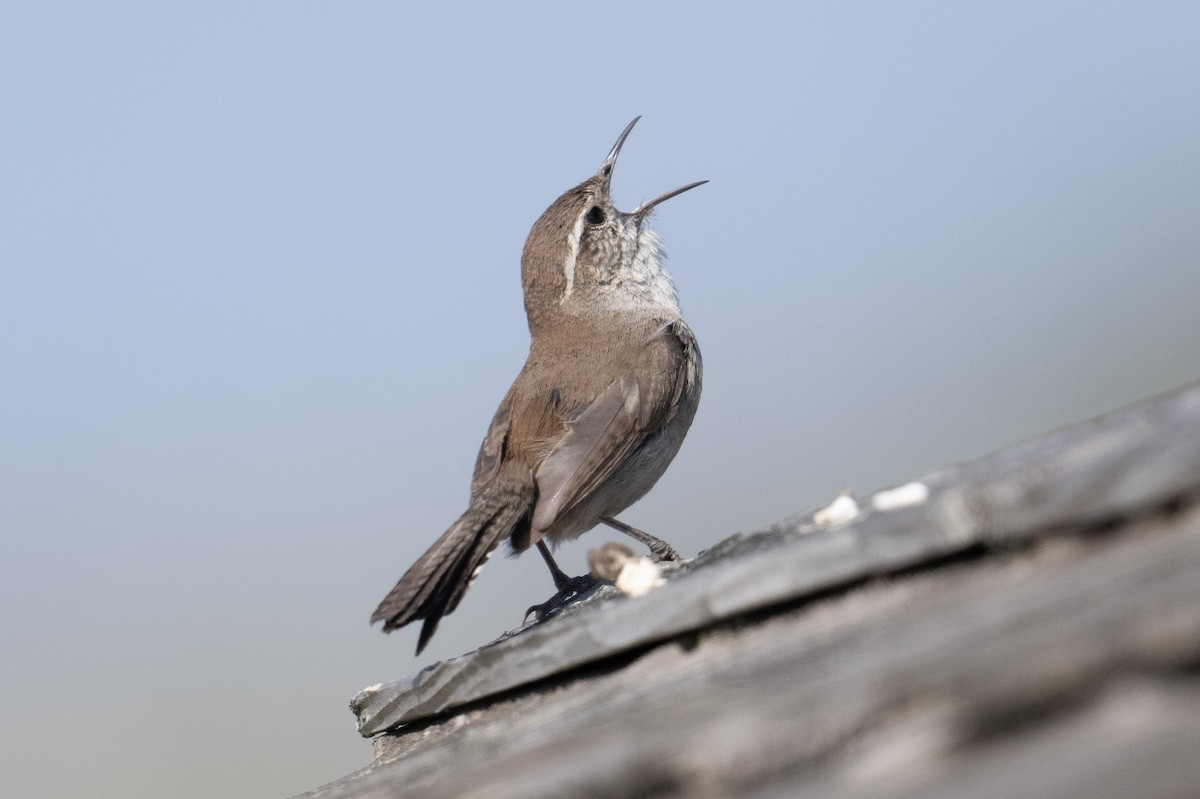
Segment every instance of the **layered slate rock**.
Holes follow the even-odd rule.
[[[1200,793],[1200,511],[1200,385],[1190,387],[1015,446],[968,464],[950,467],[875,499],[836,526],[820,528],[806,512],[757,533],[736,535],[666,573],[667,584],[634,600],[606,587],[547,621],[406,679],[366,689],[352,703],[362,735],[378,736],[374,764],[307,797],[391,796],[398,787],[421,796],[719,795],[932,796],[1170,796]]]

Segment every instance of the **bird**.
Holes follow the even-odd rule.
[[[702,360],[696,337],[684,320],[661,242],[648,223],[653,210],[665,201],[707,182],[697,181],[662,194],[625,213],[614,207],[610,189],[617,158],[640,116],[626,126],[596,173],[559,196],[534,223],[522,251],[521,274],[531,344],[527,360],[497,409],[477,454],[467,509],[403,575],[370,617],[385,633],[422,620],[416,655],[426,647],[442,617],[454,611],[489,556],[506,539],[515,555],[536,546],[545,561],[561,597],[576,592],[587,578],[570,578],[557,566],[547,544],[572,539],[602,523],[647,544],[655,560],[678,560],[678,554],[666,542],[614,518],[651,489],[675,457],[693,421],[701,394]]]

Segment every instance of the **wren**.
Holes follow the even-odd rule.
[[[426,646],[442,617],[454,611],[491,552],[507,538],[516,554],[536,545],[546,561],[560,593],[571,590],[572,582],[556,565],[545,543],[575,538],[602,522],[648,545],[657,560],[679,559],[668,544],[614,518],[652,488],[676,455],[693,420],[701,393],[702,363],[697,340],[683,318],[659,238],[648,226],[651,211],[664,201],[707,182],[695,182],[663,194],[626,213],[615,209],[610,193],[613,170],[622,147],[640,116],[625,127],[597,173],[557,198],[533,225],[522,254],[522,281],[531,342],[527,361],[497,409],[477,456],[468,510],[410,567],[372,615],[371,622],[382,621],[385,633],[423,619],[416,654]]]

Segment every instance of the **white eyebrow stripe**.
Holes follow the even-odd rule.
[[[566,284],[563,296],[559,302],[565,301],[573,292],[575,269],[578,256],[584,221],[583,215],[581,213],[568,239],[568,253],[564,268],[564,275]]]

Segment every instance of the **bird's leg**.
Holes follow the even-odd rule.
[[[538,540],[536,546],[538,550],[550,571],[556,587],[559,591],[564,591],[568,589],[571,583],[571,579],[557,564],[551,553],[543,540]]]
[[[633,538],[649,547],[655,562],[668,561],[680,561],[681,557],[669,544],[658,538],[609,516],[602,516],[599,521]]]
[[[526,611],[525,618],[535,612],[538,620],[544,619],[566,606],[572,598],[580,595],[594,587],[600,582],[590,574],[574,577],[568,576],[557,564],[544,541],[539,540],[536,545],[550,571],[558,592],[547,602],[532,606]]]

